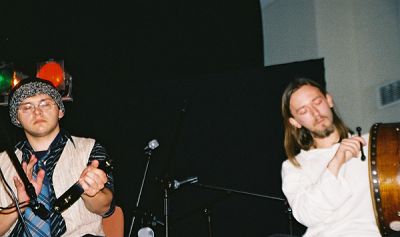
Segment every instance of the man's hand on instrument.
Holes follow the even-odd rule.
[[[361,145],[366,145],[366,141],[361,137],[357,136],[353,136],[353,137],[343,139],[340,143],[339,147],[334,156],[328,164],[327,167],[333,175],[337,176],[342,165],[349,160],[353,158],[359,157]]]
[[[83,189],[85,194],[91,197],[95,196],[96,194],[104,188],[104,186],[107,181],[107,176],[104,171],[98,168],[99,164],[99,161],[95,160],[91,162],[91,164],[84,169],[79,179],[79,183]]]
[[[360,157],[360,153],[361,145],[366,145],[366,142],[364,138],[359,136],[354,136],[352,137],[343,139],[340,143],[339,147],[334,157],[338,159],[342,162],[344,163],[353,158],[355,158]]]
[[[34,167],[38,160],[32,153],[32,155],[28,163],[27,164],[24,160],[22,163],[22,167],[27,176],[27,177],[29,181],[33,186],[37,195],[39,194],[42,188],[44,176],[45,176],[45,171],[42,169],[39,170],[35,179],[33,177],[33,171]],[[18,200],[21,202],[31,200],[26,192],[25,187],[22,181],[19,176],[14,176],[14,184],[17,190],[17,192]]]

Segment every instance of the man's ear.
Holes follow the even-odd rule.
[[[291,125],[297,128],[301,128],[303,126],[301,124],[297,122],[297,120],[292,117],[288,119],[290,120],[289,121]]]
[[[58,117],[60,119],[64,116],[64,112],[61,110],[59,110]]]
[[[331,109],[332,108],[334,107],[334,103],[333,98],[328,92],[326,95],[326,97],[327,101]]]

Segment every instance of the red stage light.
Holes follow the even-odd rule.
[[[39,78],[47,80],[53,83],[53,85],[57,88],[58,88],[60,84],[64,82],[64,70],[62,66],[58,63],[54,61],[50,61],[43,64],[38,71],[36,76]]]

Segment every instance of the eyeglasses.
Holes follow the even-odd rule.
[[[32,113],[38,108],[42,111],[49,111],[55,103],[55,102],[50,99],[45,99],[40,101],[38,101],[40,102],[36,105],[30,102],[21,104],[20,105],[18,109],[20,111],[25,114]]]

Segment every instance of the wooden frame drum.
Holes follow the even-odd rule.
[[[387,236],[393,233],[400,233],[400,123],[376,123],[370,128],[369,149],[369,166],[370,184],[372,199],[374,207],[376,220],[381,233],[383,236]]]

